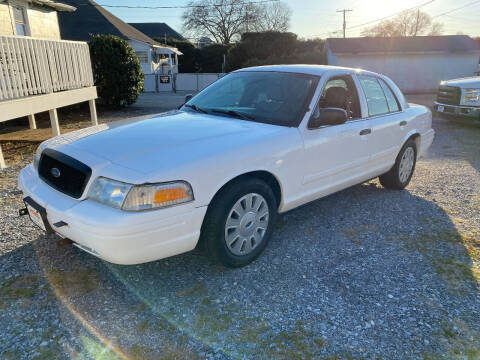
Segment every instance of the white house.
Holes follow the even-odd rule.
[[[60,128],[56,109],[77,103],[89,101],[92,123],[97,124],[95,101],[97,93],[94,85],[88,45],[84,42],[64,41],[60,39],[58,12],[75,12],[75,7],[50,0],[0,0],[0,122],[27,116],[32,129],[36,129],[35,114],[40,112],[49,111],[53,135],[60,135]],[[0,168],[6,167],[0,147]]]
[[[183,54],[175,48],[163,45],[155,41],[134,27],[123,21],[109,12],[92,0],[65,0],[69,5],[77,7],[76,13],[63,13],[59,15],[60,29],[62,38],[73,40],[89,41],[91,35],[102,34],[107,34],[114,35],[126,40],[135,51],[139,59],[141,67],[146,76],[145,83],[146,91],[165,91],[172,90],[173,76],[178,73],[178,56]]]
[[[60,40],[60,34],[57,15],[57,11],[65,11],[70,12],[75,11],[75,7],[49,0],[0,0],[0,35],[8,35],[29,36],[39,38]]]
[[[326,40],[325,47],[327,54],[328,64],[333,65],[360,68],[384,74],[390,77],[406,93],[424,92],[436,92],[441,80],[470,76],[474,75],[478,70],[480,51],[476,42],[470,37],[463,35],[454,35],[452,36],[425,36],[394,38],[331,38]]]

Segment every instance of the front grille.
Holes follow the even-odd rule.
[[[69,156],[57,151],[50,149],[45,149],[42,153],[39,165],[39,175],[41,179],[55,189],[74,198],[80,198],[82,195],[91,175],[92,171],[90,167]]]
[[[440,86],[437,95],[437,102],[442,104],[453,105],[459,105],[460,103],[461,94],[461,90],[459,87],[447,86]]]

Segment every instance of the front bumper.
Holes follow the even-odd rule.
[[[480,118],[480,107],[466,106],[462,106],[443,104],[438,102],[434,102],[434,110],[440,113],[453,115],[470,117],[475,118]],[[443,106],[443,111],[441,110]]]
[[[18,180],[18,185],[25,197],[30,196],[33,200],[46,209],[48,222],[55,232],[62,237],[72,240],[76,246],[92,254],[112,263],[128,265],[148,262],[190,251],[195,248],[199,238],[201,226],[207,207],[196,207],[191,203],[153,211],[139,212],[126,212],[89,200],[78,201],[55,190],[40,180],[33,166],[29,165],[20,172]],[[61,221],[69,225],[56,228],[52,225]]]

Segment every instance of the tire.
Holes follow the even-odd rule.
[[[219,262],[228,267],[241,267],[250,263],[258,257],[266,246],[271,236],[277,216],[277,202],[273,192],[266,182],[257,178],[243,178],[230,183],[215,196],[207,211],[205,219],[202,226],[200,243],[201,247],[214,262]],[[255,206],[260,206],[256,213]],[[268,212],[267,217],[263,215]]]
[[[413,175],[416,166],[417,150],[415,141],[413,139],[409,139],[404,145],[400,151],[397,157],[394,165],[389,172],[379,177],[380,182],[382,186],[389,189],[402,190],[408,185]],[[406,171],[410,171],[407,174]]]

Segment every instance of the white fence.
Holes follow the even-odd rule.
[[[59,91],[76,89],[93,86],[93,79],[89,51],[87,43],[81,42],[38,39],[20,36],[0,36],[0,101],[16,99],[34,95],[54,93]]]
[[[146,74],[144,86],[146,92],[157,92],[186,91],[197,92],[202,90],[225,75],[221,73],[178,73],[174,75],[154,74]]]
[[[196,92],[202,90],[225,75],[221,73],[177,73],[175,77],[174,87],[175,91],[191,91]]]

